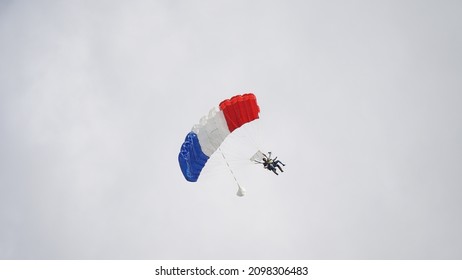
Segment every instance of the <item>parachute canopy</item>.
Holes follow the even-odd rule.
[[[191,131],[187,134],[184,142],[181,147],[178,157],[180,168],[186,180],[192,182],[196,182],[203,168],[210,157],[219,147],[228,135],[238,128],[247,123],[258,119],[260,110],[255,95],[251,93],[247,93],[242,95],[237,95],[223,101],[219,104],[219,108],[212,108],[207,116],[201,118],[199,124],[194,125]]]

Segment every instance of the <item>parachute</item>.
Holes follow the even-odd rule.
[[[198,179],[202,170],[213,153],[215,153],[228,135],[245,124],[253,121],[259,118],[260,109],[256,97],[252,92],[234,96],[219,103],[219,106],[211,109],[208,115],[201,118],[199,124],[194,125],[191,130],[186,136],[184,142],[181,147],[178,157],[180,168],[186,180],[190,182],[196,182]],[[239,187],[238,195],[243,195],[243,190]]]

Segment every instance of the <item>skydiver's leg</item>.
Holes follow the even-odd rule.
[[[286,165],[279,160],[276,161],[274,163],[278,165],[279,163],[283,165],[284,166]]]
[[[268,164],[268,170],[273,171],[277,176],[278,174],[274,166],[270,164],[269,166]]]
[[[279,160],[273,162],[273,167],[276,168],[276,167],[282,172],[284,172],[279,164],[280,162],[282,165],[282,161],[281,163]]]
[[[281,166],[277,164],[278,165],[276,165],[278,169],[282,172],[284,172],[281,167]]]

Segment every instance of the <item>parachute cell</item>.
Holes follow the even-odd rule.
[[[219,109],[213,108],[208,115],[203,117],[198,124],[194,125],[191,132],[188,133],[184,142],[181,147],[178,158],[180,167],[186,180],[193,182],[197,181],[201,171],[209,158],[219,147],[228,135],[238,128],[247,123],[258,119],[260,110],[255,95],[251,93],[241,95],[237,95],[229,99],[222,101],[219,105]]]

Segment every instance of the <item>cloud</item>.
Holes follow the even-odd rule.
[[[40,3],[2,2],[0,25],[0,182],[0,258],[7,259],[419,259],[460,259],[462,228],[457,218],[460,210],[460,109],[460,24],[457,3],[381,3],[303,3],[295,1],[270,3],[224,2],[198,3],[162,1],[56,3],[44,0]],[[256,92],[262,111],[258,125],[250,130],[262,150],[271,150],[287,164],[285,173],[277,177],[257,166],[244,163],[254,151],[253,139],[244,133],[230,138],[225,148],[241,184],[248,190],[244,198],[236,197],[237,187],[220,157],[211,158],[198,183],[191,184],[183,180],[176,157],[186,132],[224,98],[243,92]]]

